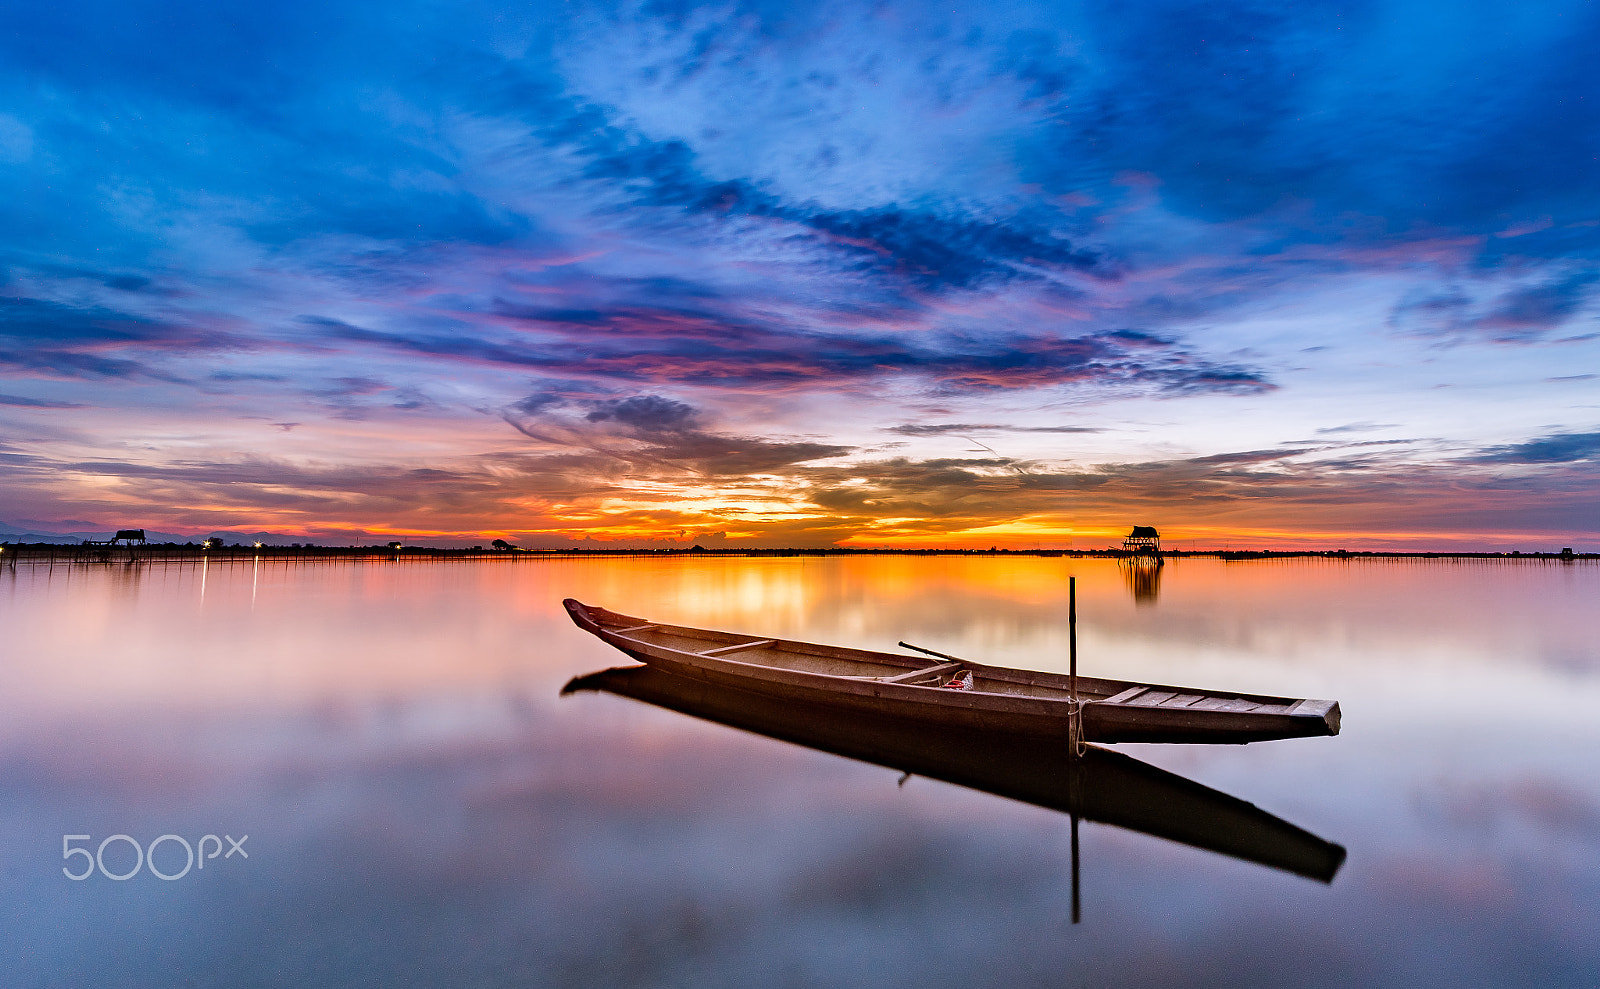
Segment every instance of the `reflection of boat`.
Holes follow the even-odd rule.
[[[568,599],[564,603],[575,623],[634,658],[674,674],[780,698],[822,703],[949,726],[1062,735],[1069,734],[1074,706],[1081,704],[1081,741],[1120,741],[1228,743],[1338,734],[1340,717],[1338,702],[1201,690],[988,666],[934,653],[943,662],[933,663],[907,656],[662,624],[593,607]],[[946,689],[966,681],[967,689]]]
[[[676,676],[647,666],[612,669],[573,679],[562,689],[564,694],[589,690],[613,693],[748,731],[880,765],[906,773],[953,783],[1317,879],[1329,883],[1344,861],[1345,850],[1245,802],[1124,755],[1091,745],[1078,757],[1065,745],[1040,745],[1037,735],[949,727],[726,689],[707,682]]]

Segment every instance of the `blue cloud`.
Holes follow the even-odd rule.
[[[185,380],[150,363],[148,356],[197,353],[242,346],[244,341],[225,333],[158,320],[94,306],[75,306],[34,298],[0,297],[0,366],[55,377],[148,378],[172,382]]]
[[[697,419],[697,411],[686,403],[653,395],[641,395],[619,400],[607,400],[596,403],[594,408],[584,418],[590,422],[615,421],[626,425],[643,434],[678,432],[693,428]]]
[[[941,423],[937,424],[905,424],[887,427],[888,431],[910,436],[926,436],[983,432],[1053,433],[1071,434],[1078,433],[1095,433],[1105,431],[1098,427],[1068,426],[1021,426],[994,424]]]
[[[0,394],[0,406],[6,406],[26,408],[55,409],[67,409],[84,407],[79,403],[75,403],[33,398],[6,394]]]
[[[1492,448],[1473,460],[1480,463],[1528,464],[1553,464],[1600,460],[1600,432],[1551,434],[1521,443]]]
[[[1586,299],[1589,289],[1600,277],[1600,273],[1586,271],[1547,283],[1519,289],[1509,293],[1497,301],[1495,308],[1477,321],[1477,326],[1509,336],[1528,335],[1560,326],[1575,314]]]
[[[586,310],[575,324],[563,321],[561,311],[525,310],[514,314],[556,337],[548,340],[495,339],[476,333],[372,330],[326,319],[302,316],[330,338],[421,354],[600,380],[641,381],[730,388],[836,386],[900,375],[918,376],[955,393],[1084,383],[1145,386],[1169,394],[1201,393],[1254,394],[1275,388],[1264,372],[1243,366],[1208,361],[1175,344],[1153,344],[1154,337],[1116,333],[1047,338],[1008,334],[945,334],[914,342],[883,336],[808,333],[778,324],[729,320],[714,312],[622,307],[599,316]]]
[[[742,180],[712,180],[702,175],[692,150],[681,141],[631,141],[607,128],[598,133],[614,137],[618,144],[607,149],[595,135],[585,147],[594,156],[583,172],[587,178],[618,183],[642,205],[678,207],[691,213],[725,217],[749,217],[787,222],[810,232],[824,248],[839,255],[843,268],[901,277],[924,289],[967,288],[986,280],[1017,277],[1020,265],[1046,265],[1107,274],[1105,259],[1095,251],[1080,248],[1023,215],[990,220],[946,210],[905,208],[895,204],[872,210],[830,211],[806,202],[787,202]]]
[[[174,338],[190,340],[194,334],[128,314],[95,307],[79,307],[34,298],[0,297],[0,338],[26,345],[93,345],[171,342]]]

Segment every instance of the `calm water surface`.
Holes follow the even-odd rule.
[[[9,986],[552,985],[639,986],[1600,985],[1600,567],[1587,563],[1173,561],[1153,580],[1107,562],[1018,557],[169,564],[0,568],[0,983]],[[1079,577],[1081,667],[1097,675],[1341,700],[1343,735],[1236,747],[1118,746],[1140,759],[1253,803],[1349,850],[1331,886],[1103,824],[1082,826],[1083,924],[1070,924],[1069,820],[1059,813],[921,778],[756,736],[609,694],[558,695],[567,679],[627,660],[571,625],[559,604],[567,596],[660,620],[877,649],[905,640],[988,662],[1055,670],[1066,667],[1065,577]],[[112,835],[249,838],[177,879],[66,879],[62,835],[93,852]],[[123,874],[137,863],[129,841],[104,847],[104,870]],[[151,858],[168,875],[185,867],[183,843],[169,839]]]

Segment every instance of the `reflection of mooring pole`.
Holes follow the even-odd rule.
[[[1078,817],[1075,812],[1071,817],[1071,915],[1073,925],[1081,922],[1080,878],[1080,867]]]

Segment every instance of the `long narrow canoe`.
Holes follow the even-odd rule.
[[[1078,757],[1065,745],[1041,745],[1036,735],[946,727],[762,695],[677,676],[645,665],[606,670],[570,680],[562,694],[602,690],[739,729],[932,779],[937,779],[1331,883],[1345,858],[1344,849],[1245,801],[1113,751],[1091,745]]]
[[[676,675],[777,698],[825,704],[952,726],[1060,736],[1068,735],[1072,688],[1068,675],[1008,668],[955,659],[933,662],[918,657],[723,632],[654,622],[569,600],[563,602],[575,624],[633,658]],[[1092,742],[1235,743],[1339,734],[1340,714],[1338,702],[1198,689],[1078,676],[1076,688],[1082,707],[1082,740]],[[951,689],[952,682],[971,684],[967,689]]]

